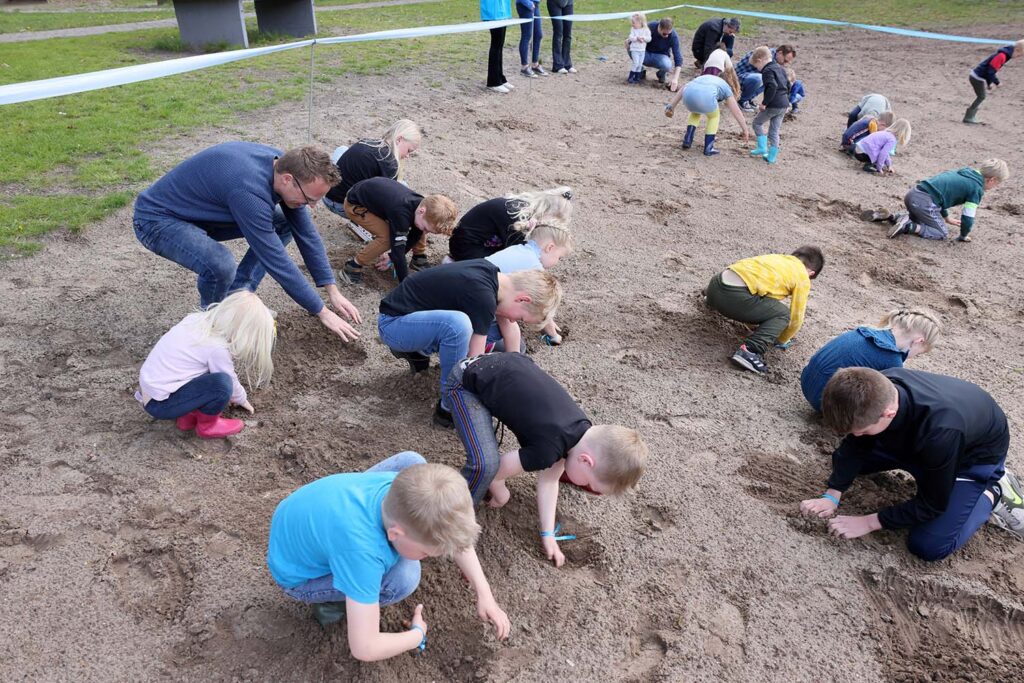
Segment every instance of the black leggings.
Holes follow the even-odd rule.
[[[503,73],[502,55],[506,34],[506,27],[490,29],[491,40],[488,59],[488,68],[487,87],[493,87],[501,85],[508,82]]]

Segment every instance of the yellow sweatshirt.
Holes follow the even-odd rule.
[[[791,297],[789,326],[779,335],[778,343],[786,343],[794,337],[802,325],[810,288],[810,280],[806,266],[796,256],[777,254],[768,254],[741,260],[731,265],[729,269],[736,273],[743,280],[751,294],[770,297],[779,300]]]

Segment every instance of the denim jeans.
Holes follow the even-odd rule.
[[[552,70],[568,69],[573,66],[571,58],[572,26],[573,22],[556,19],[552,19]],[[573,14],[573,0],[547,0],[548,15],[552,17],[561,16],[569,16]]]
[[[221,242],[245,237],[236,225],[220,225],[196,224],[174,218],[157,220],[134,220],[134,230],[138,240],[150,251],[185,267],[198,275],[197,287],[200,295],[200,306],[204,308],[225,298],[229,292],[245,288],[255,293],[266,271],[251,247],[236,266],[233,254]],[[279,206],[275,206],[273,226],[284,247],[292,240],[292,227]]]
[[[462,387],[462,379],[465,368],[477,359],[468,359],[454,365],[448,383],[448,400],[455,428],[466,450],[466,461],[461,471],[468,484],[475,504],[480,504],[499,468],[501,455],[494,431],[492,415],[475,394]]]
[[[440,362],[440,399],[442,407],[449,409],[445,388],[452,368],[468,354],[470,339],[473,333],[469,317],[461,311],[433,310],[416,312],[401,316],[392,316],[382,313],[378,316],[378,330],[382,341],[391,349],[402,352],[417,352],[427,355],[438,353]]]
[[[525,7],[518,2],[515,3],[516,9],[520,18],[528,18],[533,17],[533,21],[521,24],[521,37],[519,42],[520,64],[525,66],[531,63],[528,59],[530,52],[530,45],[532,37],[532,63],[539,62],[541,40],[543,36],[539,5],[539,1],[532,1],[529,8]]]
[[[654,53],[647,51],[644,57],[643,65],[657,68],[657,76],[659,80],[665,78],[666,74],[672,71],[674,67],[674,63],[672,59],[669,55],[658,53]]]
[[[382,577],[379,604],[383,606],[398,602],[412,594],[418,586],[421,570],[419,561],[402,558]],[[327,575],[308,581],[298,587],[282,589],[289,596],[306,603],[343,602],[347,596],[333,587],[333,575]],[[425,463],[424,457],[414,451],[405,451],[392,456],[365,471],[370,472],[397,472],[413,465]]]
[[[334,202],[325,196],[321,201],[326,208],[333,213],[343,218],[348,219],[348,215],[345,211],[343,203]]]
[[[739,99],[740,102],[746,102],[750,101],[764,90],[762,74],[755,71],[743,75],[740,79],[741,92]]]
[[[233,386],[230,376],[225,373],[206,373],[191,380],[162,401],[150,400],[144,406],[145,412],[157,419],[175,419],[196,410],[208,415],[219,415],[228,407],[232,394]]]

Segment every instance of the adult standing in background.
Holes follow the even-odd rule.
[[[543,34],[539,8],[540,0],[515,0],[516,11],[520,18],[531,20],[520,25],[521,31],[521,38],[519,44],[519,50],[521,61],[521,74],[526,77],[531,78],[550,75],[540,64],[540,47]],[[529,59],[531,55],[531,38],[532,40],[532,63]]]
[[[678,35],[674,28],[674,23],[672,17],[666,17],[658,21],[650,22],[648,26],[653,40],[647,44],[643,65],[656,68],[659,83],[668,83],[669,88],[673,93],[678,90],[682,64],[682,55]],[[628,54],[630,41],[626,39],[625,47]],[[641,80],[647,77],[645,69],[640,76]],[[667,75],[671,70],[671,76]]]
[[[547,0],[547,7],[549,15],[552,19],[552,71],[561,74],[578,73],[572,63],[571,55],[572,21],[557,19],[556,17],[572,16],[574,9],[573,0]]]
[[[503,73],[502,52],[506,36],[506,26],[489,29],[491,37],[488,60],[488,67],[487,88],[494,92],[503,93],[509,92],[515,87],[508,82]],[[498,21],[512,18],[510,0],[480,0],[481,21]]]
[[[702,69],[709,56],[719,47],[719,43],[723,43],[725,51],[732,57],[734,44],[734,34],[740,32],[740,21],[736,18],[716,18],[704,22],[695,32],[692,43],[692,53],[695,59],[695,65],[698,70]]]

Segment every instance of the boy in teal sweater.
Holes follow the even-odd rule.
[[[889,239],[905,234],[913,234],[926,239],[943,240],[948,238],[947,224],[960,228],[957,242],[971,242],[970,232],[974,226],[977,209],[985,192],[995,187],[1009,176],[1008,166],[1004,160],[990,159],[979,165],[977,169],[968,167],[944,172],[926,180],[921,181],[907,193],[904,200],[908,213],[893,214],[883,211],[868,212],[866,216],[874,220],[888,219],[893,226],[888,233]],[[963,205],[959,219],[950,217],[948,209]]]

